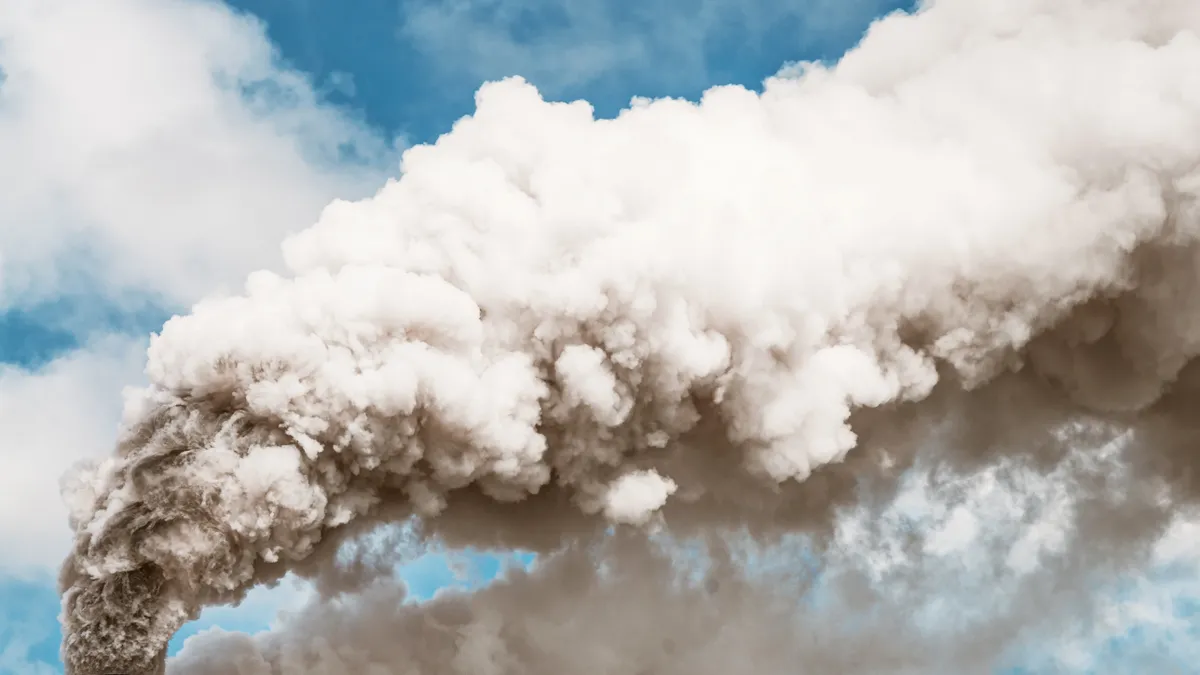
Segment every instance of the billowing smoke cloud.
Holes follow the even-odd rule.
[[[113,458],[77,469],[64,483],[77,543],[63,570],[65,661],[73,674],[151,672],[172,633],[206,605],[231,602],[290,571],[324,580],[327,599],[278,634],[256,640],[213,636],[190,647],[177,665],[181,673],[619,673],[728,672],[729,658],[762,672],[854,672],[976,672],[1050,611],[1031,612],[1020,601],[1067,587],[1071,607],[1085,610],[1096,575],[1138,562],[1195,491],[1200,300],[1195,277],[1200,234],[1200,6],[1190,0],[941,0],[880,22],[836,67],[793,67],[756,94],[734,86],[709,90],[701,102],[639,101],[615,120],[596,120],[586,103],[548,103],[520,79],[486,85],[476,111],[435,143],[406,153],[402,176],[369,201],[331,204],[315,226],[284,243],[292,278],[256,273],[242,296],[210,300],[168,323],[149,349],[150,388],[130,395],[122,439]],[[957,650],[928,651],[931,632],[900,625],[905,609],[937,585],[936,537],[888,525],[906,477],[919,474],[950,505],[980,476],[1006,476],[1037,512],[1057,513],[1052,545],[1033,543],[1028,517],[974,562],[985,579],[1018,579],[1001,612],[975,622]],[[341,545],[380,524],[415,518],[422,541],[556,553],[530,572],[478,594],[407,606],[363,565],[339,572]],[[734,559],[748,548],[782,546],[798,535],[825,573],[779,580]],[[847,537],[857,527],[859,540],[892,541],[889,573]],[[696,541],[711,565],[685,580],[681,575]],[[817,619],[815,580],[837,593]],[[353,601],[338,586],[349,579],[375,590]],[[320,666],[313,635],[331,647]],[[794,642],[797,633],[823,639],[818,647]],[[850,628],[821,628],[836,615]]]

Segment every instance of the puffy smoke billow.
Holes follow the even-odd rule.
[[[185,673],[579,673],[774,672],[975,672],[1053,611],[1026,612],[1029,597],[1086,612],[1098,578],[1142,560],[1175,516],[1197,497],[1200,313],[1200,5],[1191,0],[940,0],[881,21],[835,66],[790,67],[757,94],[735,86],[711,89],[700,102],[639,100],[614,120],[595,120],[587,103],[548,103],[520,79],[483,86],[475,113],[433,144],[406,152],[402,176],[365,202],[331,204],[315,226],[284,243],[291,277],[255,273],[242,296],[209,300],[166,325],[149,349],[150,387],[131,396],[118,452],[64,480],[77,544],[63,568],[65,664],[76,675],[153,672],[172,633],[207,605],[232,602],[289,572],[336,578],[342,545],[381,523],[416,520],[423,541],[550,553],[535,569],[485,591],[412,606],[368,572],[364,597],[332,589],[316,607],[266,638],[213,637],[191,644],[174,668]],[[944,536],[888,520],[914,474],[951,507],[980,476],[999,476],[1056,522],[1048,544],[1024,515],[971,564],[983,587],[1009,589],[992,614],[964,618],[971,640],[903,620],[947,572]],[[807,549],[781,581],[738,555],[801,536]],[[688,578],[688,542],[698,542],[711,564]],[[814,559],[827,571],[815,578],[797,571]]]

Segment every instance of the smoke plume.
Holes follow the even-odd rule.
[[[483,86],[475,112],[434,143],[405,153],[401,176],[364,202],[330,204],[318,223],[283,244],[290,275],[252,274],[242,296],[210,299],[167,323],[148,349],[149,388],[130,394],[116,454],[64,479],[76,546],[63,568],[64,660],[73,675],[153,672],[172,633],[206,606],[239,601],[249,589],[293,573],[315,579],[323,593],[314,606],[266,637],[210,635],[191,643],[171,669],[180,673],[480,673],[984,673],[1028,632],[1092,612],[1096,583],[1146,561],[1162,533],[1197,498],[1200,325],[1200,5],[1192,0],[937,0],[880,21],[838,64],[789,66],[757,93],[738,87],[714,87],[700,101],[638,100],[615,119],[596,119],[586,102],[550,103],[519,78]],[[538,564],[486,590],[413,604],[385,573],[401,554],[383,548],[348,561],[344,552],[381,524],[411,522],[418,542],[544,553]],[[937,552],[944,527],[908,527],[900,514],[912,480],[947,514],[993,488],[1009,495],[981,512],[975,557]],[[992,592],[947,629],[909,619],[934,607],[946,577]]]

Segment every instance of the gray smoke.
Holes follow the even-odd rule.
[[[712,673],[733,662],[760,672],[981,672],[1030,629],[1067,619],[1029,605],[1059,587],[1062,612],[1087,612],[1097,581],[1146,560],[1155,541],[1197,494],[1194,407],[1200,400],[1200,297],[1194,277],[1200,246],[1200,6],[1190,0],[941,0],[881,21],[838,65],[790,67],[758,94],[734,86],[711,89],[700,102],[638,101],[615,120],[595,120],[586,103],[548,103],[520,79],[488,84],[478,94],[477,111],[436,142],[406,152],[402,176],[365,202],[331,204],[317,224],[283,245],[292,277],[255,273],[242,296],[209,300],[168,323],[149,347],[149,388],[131,395],[115,456],[77,469],[63,482],[77,544],[63,567],[65,664],[76,675],[156,669],[170,635],[207,605],[236,602],[251,588],[293,572],[318,579],[325,599],[274,636],[197,641],[178,661],[183,673]],[[990,614],[963,620],[953,635],[901,621],[953,571],[927,551],[933,534],[888,520],[913,475],[944,505],[964,501],[966,486],[989,476],[1029,503],[970,566],[983,588],[1005,588]],[[372,527],[414,519],[423,543],[528,549],[549,555],[534,571],[482,592],[414,606],[381,577],[391,561],[345,566],[337,552]],[[773,576],[731,562],[748,549],[784,547],[798,536],[824,572]],[[1057,513],[1057,542],[1045,556],[1025,557],[1033,512]],[[671,552],[692,541],[712,564],[673,585],[662,583],[696,562]],[[864,536],[889,548],[886,574],[859,543]]]
[[[1093,516],[1120,516],[1120,510],[1102,499],[1063,501],[1052,494],[1056,487],[1115,469],[1115,453],[1109,450],[1088,468],[1080,455],[1040,481],[1031,470],[988,471],[958,482],[950,491],[963,490],[953,516],[905,533],[915,514],[894,506],[819,551],[804,540],[760,548],[744,534],[721,541],[665,541],[622,532],[585,545],[575,541],[528,572],[520,571],[478,593],[446,593],[427,603],[413,604],[380,563],[396,557],[394,541],[375,542],[362,557],[326,567],[319,598],[277,630],[256,636],[217,632],[194,637],[171,666],[174,674],[217,675],[442,673],[452,675],[654,673],[716,675],[724,673],[896,673],[957,675],[994,672],[1027,639],[1050,629],[1061,638],[1089,638],[1060,628],[1081,612],[1095,612],[1097,592],[1118,566],[1141,563],[1142,552],[1088,561],[1087,555],[1110,545],[1134,553],[1119,528],[1095,528],[1085,546],[1068,543],[1059,554],[1029,546],[1027,533],[1051,522],[1063,506],[1091,510]],[[990,516],[968,550],[955,540],[952,524],[971,511]],[[1024,482],[1024,501],[1006,504],[1013,492],[998,487],[1011,479]]]

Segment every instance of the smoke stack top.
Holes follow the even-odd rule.
[[[231,602],[290,571],[319,577],[337,572],[337,544],[373,525],[416,517],[428,541],[567,553],[506,587],[440,601],[431,610],[476,644],[509,644],[508,657],[472,657],[460,643],[424,665],[452,672],[543,672],[529,665],[551,647],[515,632],[513,602],[580,631],[572,644],[635,639],[553,611],[555,598],[604,602],[603,579],[567,585],[567,570],[620,568],[625,559],[663,576],[674,563],[618,538],[696,537],[715,547],[732,532],[761,544],[805,534],[829,561],[845,541],[839,517],[890,509],[904,473],[933,466],[967,480],[1018,464],[1075,499],[1059,560],[1093,560],[1072,547],[1102,546],[1106,561],[1146,548],[1194,493],[1193,359],[1200,350],[1200,295],[1195,276],[1200,218],[1200,6],[1190,0],[940,0],[880,21],[837,65],[795,67],[768,81],[762,94],[731,86],[708,90],[701,101],[637,100],[615,119],[596,119],[586,102],[551,103],[520,78],[487,84],[477,94],[477,112],[434,143],[405,153],[402,176],[365,201],[331,203],[317,224],[283,243],[290,274],[255,273],[240,296],[207,300],[167,324],[148,349],[149,388],[131,394],[115,455],[77,469],[63,482],[76,544],[63,569],[65,659],[70,673],[132,672],[160,656],[172,634],[207,605]],[[335,672],[284,659],[282,643],[239,641],[189,647],[178,666],[183,672]],[[743,582],[707,594],[734,604],[761,655],[787,642],[780,630],[796,619]],[[641,594],[647,612],[702,605],[682,589]],[[608,672],[682,662],[687,632],[670,637],[675,648]],[[560,661],[553,672],[592,672]],[[412,672],[389,660],[378,672]],[[319,611],[325,622],[349,608]]]

